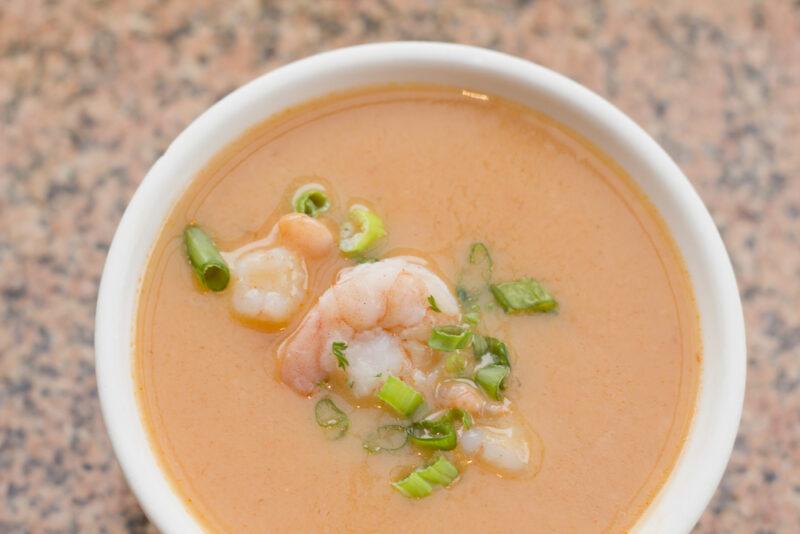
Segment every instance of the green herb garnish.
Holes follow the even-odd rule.
[[[346,343],[341,341],[334,341],[332,344],[332,354],[336,357],[339,367],[344,370],[349,366],[349,362],[345,355],[345,351],[348,347]]]
[[[331,439],[337,439],[342,437],[348,430],[350,423],[348,416],[341,410],[336,405],[331,399],[326,397],[317,402],[315,409],[315,417],[318,425],[327,431],[328,435]]]
[[[405,478],[392,484],[402,495],[408,498],[413,498],[417,499],[425,497],[431,494],[433,489],[430,483],[425,480],[417,471],[413,472]]]
[[[456,480],[459,474],[458,469],[444,457],[440,456],[435,462],[424,468],[417,469],[403,479],[391,485],[407,498],[420,498],[425,497],[431,494],[433,490],[433,485],[448,486]]]
[[[490,289],[496,300],[506,313],[531,313],[551,311],[557,306],[557,302],[540,283],[527,276],[515,281],[491,285]]]
[[[458,469],[441,455],[434,463],[423,469],[418,471],[419,475],[424,479],[432,484],[440,485],[445,487],[451,484],[459,475]]]
[[[457,422],[461,424],[462,428],[467,429],[471,428],[473,424],[473,420],[471,415],[467,411],[460,408],[452,408],[447,411],[445,415],[450,421]]]
[[[388,424],[380,427],[366,437],[363,443],[364,449],[373,454],[385,451],[395,451],[405,446],[408,440],[408,436],[405,427],[395,424]]]
[[[378,397],[384,402],[395,410],[399,414],[406,417],[411,416],[422,403],[424,399],[421,394],[412,387],[401,380],[390,374],[386,381],[378,393]]]
[[[501,390],[505,389],[505,380],[510,372],[510,368],[507,365],[493,364],[481,368],[475,372],[474,379],[477,384],[486,392],[489,397],[495,400],[502,400]]]
[[[471,245],[469,255],[469,264],[474,266],[475,271],[479,274],[481,279],[486,283],[490,282],[492,275],[493,262],[487,247],[482,242],[476,242]]]
[[[407,430],[408,435],[411,442],[422,447],[431,448],[442,450],[451,450],[455,448],[457,443],[457,437],[455,429],[451,421],[447,421],[439,423],[431,421],[421,421],[413,424]]]
[[[349,221],[344,223],[341,227],[339,248],[344,254],[350,256],[358,256],[368,249],[379,239],[385,236],[386,234],[382,220],[374,213],[364,206],[360,205],[353,205],[349,211]]]
[[[434,312],[441,313],[441,310],[438,305],[433,295],[429,295],[427,299],[430,306],[430,307]]]
[[[428,346],[439,351],[449,352],[466,347],[470,342],[472,334],[470,331],[463,327],[455,325],[447,325],[433,328],[428,341]]]
[[[417,422],[407,427],[407,431],[410,441],[415,444],[423,447],[444,450],[451,450],[455,448],[457,443],[457,437],[455,428],[452,419],[448,414],[436,419],[428,419]]]
[[[493,355],[493,363],[503,365],[510,367],[509,356],[507,346],[501,341],[496,338],[488,336],[484,336],[477,334],[473,334],[472,345],[474,355],[478,360],[487,353]]]
[[[292,206],[295,212],[303,213],[312,217],[316,217],[320,213],[327,211],[330,206],[328,198],[323,188],[315,184],[309,184],[298,189],[294,195],[292,201]]]
[[[198,226],[190,225],[185,228],[183,235],[185,245],[189,261],[202,286],[216,292],[224,290],[228,285],[230,277],[229,267],[210,237]]]

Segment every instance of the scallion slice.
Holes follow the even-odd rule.
[[[417,469],[400,481],[392,484],[399,491],[405,496],[411,498],[421,498],[432,494],[434,484],[446,487],[452,484],[459,477],[459,470],[442,455],[436,461],[426,467]]]
[[[407,428],[408,437],[411,442],[422,447],[431,448],[442,450],[451,450],[455,448],[457,444],[457,435],[452,421],[448,415],[434,420],[424,420],[414,423]]]
[[[489,351],[488,344],[486,337],[476,333],[477,334],[473,334],[472,341],[472,347],[473,353],[476,359],[479,359],[485,354]]]
[[[441,313],[441,310],[438,305],[433,295],[429,295],[427,299],[430,307],[434,312]]]
[[[462,317],[465,322],[472,325],[478,324],[480,320],[480,307],[478,303],[478,298],[470,293],[464,286],[456,286],[456,293],[460,302],[462,313]]]
[[[507,346],[501,341],[492,337],[487,337],[486,339],[488,343],[489,352],[495,356],[494,360],[497,364],[506,366],[510,368],[509,356]]]
[[[386,232],[382,221],[378,216],[363,205],[353,205],[349,211],[349,221],[343,224],[341,228],[341,233],[339,246],[341,251],[348,256],[358,256],[368,249],[379,239],[385,236]]]
[[[463,429],[468,429],[472,427],[473,421],[472,417],[467,411],[460,408],[451,408],[446,414],[446,416],[449,420],[454,422],[459,421]]]
[[[228,285],[230,277],[229,267],[209,236],[198,226],[190,225],[185,228],[183,236],[189,261],[201,284],[206,288],[216,292],[224,290]]]
[[[318,184],[307,184],[297,190],[292,199],[292,206],[295,212],[303,213],[312,217],[316,217],[320,213],[327,211],[330,205],[327,195],[323,187]]]
[[[475,358],[479,359],[487,353],[493,355],[493,363],[510,367],[508,351],[507,346],[501,341],[495,338],[488,336],[482,336],[474,333],[472,341],[472,347]]]
[[[482,242],[476,242],[471,245],[469,255],[469,264],[475,266],[476,271],[479,273],[481,278],[487,283],[491,280],[493,263],[492,259],[487,247]]]
[[[530,313],[551,311],[557,306],[557,302],[540,283],[527,276],[515,281],[491,285],[490,289],[496,300],[506,313]]]
[[[401,415],[407,417],[411,416],[422,403],[424,399],[420,393],[406,383],[392,375],[389,375],[386,381],[378,393],[378,397]]]
[[[423,478],[418,471],[414,471],[405,478],[392,484],[403,496],[416,499],[425,497],[431,494],[433,489],[430,483]]]
[[[463,327],[455,325],[447,325],[433,328],[428,342],[428,346],[436,350],[449,352],[463,348],[469,344],[472,335],[470,331]]]
[[[366,437],[363,443],[364,449],[373,454],[385,451],[393,451],[398,450],[405,446],[408,440],[408,436],[404,426],[393,424],[388,424],[380,427]]]
[[[505,365],[493,364],[481,368],[475,373],[474,378],[475,382],[486,392],[489,397],[495,400],[501,400],[502,396],[501,391],[505,386],[504,382],[510,371],[509,367]]]
[[[480,321],[480,312],[481,304],[488,292],[487,287],[491,281],[493,264],[491,256],[485,244],[476,241],[470,247],[467,261],[459,276],[458,286],[456,290],[461,306],[463,319],[466,323],[474,325]]]
[[[337,439],[342,437],[347,431],[350,424],[349,417],[341,410],[336,405],[331,399],[326,397],[317,402],[315,409],[315,417],[318,425],[327,431],[328,435],[331,439]]]
[[[440,456],[434,463],[423,469],[417,471],[421,477],[430,483],[447,487],[458,477],[459,473],[458,469],[443,456]]]

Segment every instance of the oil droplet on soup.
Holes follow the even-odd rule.
[[[281,113],[249,131],[211,160],[172,210],[152,251],[139,299],[135,367],[142,413],[163,469],[199,522],[213,532],[330,531],[372,532],[393,524],[414,532],[521,529],[548,532],[623,532],[632,527],[662,485],[678,457],[693,413],[701,355],[699,327],[691,286],[679,253],[659,216],[622,169],[576,134],[539,113],[495,97],[446,87],[392,85],[333,95]]]

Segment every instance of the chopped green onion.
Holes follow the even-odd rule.
[[[431,309],[435,312],[440,313],[441,311],[433,295],[429,295],[427,299],[429,303]]]
[[[469,344],[472,335],[470,331],[460,326],[454,325],[447,325],[433,328],[428,342],[428,346],[436,350],[448,352],[463,348]]]
[[[459,473],[458,469],[443,456],[440,456],[434,463],[423,469],[417,471],[421,477],[430,483],[447,487],[458,477]]]
[[[323,188],[317,184],[307,184],[297,190],[292,199],[292,205],[295,212],[303,213],[312,217],[316,217],[320,213],[327,211],[330,206],[329,200]]]
[[[510,367],[508,355],[508,350],[504,342],[489,336],[482,336],[478,334],[473,335],[472,345],[473,353],[478,360],[487,353],[493,356],[493,363]]]
[[[504,342],[492,337],[487,337],[486,339],[488,343],[489,353],[495,356],[494,361],[498,364],[510,367],[508,350]]]
[[[472,347],[473,353],[476,359],[479,359],[485,354],[489,351],[487,339],[483,336],[479,334],[475,333],[472,338]]]
[[[473,420],[471,415],[467,411],[460,408],[452,408],[446,412],[445,417],[452,421],[459,421],[464,429],[469,429],[473,424]]]
[[[340,341],[334,341],[332,344],[332,354],[337,358],[338,365],[341,369],[345,370],[349,364],[349,362],[345,355],[344,351],[347,349],[347,343]]]
[[[408,417],[412,415],[424,400],[421,394],[401,380],[390,374],[386,381],[378,393],[378,397],[401,415]]]
[[[228,285],[230,277],[229,267],[209,236],[199,227],[195,225],[190,225],[185,228],[183,236],[186,249],[190,263],[203,286],[215,292],[224,290]]]
[[[386,235],[382,220],[375,214],[363,205],[353,205],[349,211],[349,216],[350,220],[342,225],[339,247],[342,252],[349,256],[354,256],[359,255],[372,246],[374,242]]]
[[[463,320],[469,324],[476,325],[480,320],[480,309],[477,297],[472,295],[467,289],[462,286],[456,286],[456,293],[461,304],[461,307]]]
[[[482,242],[476,242],[471,245],[469,256],[469,264],[474,265],[483,280],[488,283],[491,279],[492,273],[493,262],[487,247]]]
[[[363,444],[364,449],[371,453],[378,453],[384,451],[394,451],[399,449],[406,445],[408,438],[405,427],[394,424],[388,424],[380,427],[375,431],[367,436]]]
[[[461,375],[466,368],[467,363],[466,358],[461,352],[453,352],[446,357],[445,364],[445,368],[448,373],[452,375]]]
[[[343,436],[348,430],[350,423],[348,416],[341,410],[336,405],[330,398],[323,398],[315,405],[315,416],[317,424],[327,431],[331,439],[337,439]]]
[[[483,243],[477,242],[471,245],[466,263],[459,276],[459,283],[456,291],[460,301],[465,322],[476,325],[480,319],[480,303],[483,295],[487,293],[487,286],[491,280],[493,263],[487,248]]]
[[[404,479],[394,483],[391,485],[395,488],[404,496],[410,498],[420,498],[425,497],[431,494],[433,489],[430,483],[425,480],[418,471],[414,471]]]
[[[552,310],[557,306],[557,302],[546,290],[543,286],[531,278],[525,277],[515,281],[491,285],[490,289],[496,300],[506,313],[522,313],[545,312]]]
[[[439,485],[445,487],[450,485],[456,480],[459,475],[458,469],[444,457],[440,456],[435,462],[424,468],[417,469],[402,480],[392,484],[399,491],[405,496],[409,498],[420,498],[425,497],[431,494],[433,490],[433,485]]]
[[[498,400],[502,399],[501,391],[505,386],[504,382],[510,371],[509,366],[493,364],[479,369],[474,376],[475,382],[493,399]]]
[[[423,420],[412,424],[407,429],[409,440],[413,443],[423,447],[445,450],[451,450],[455,448],[457,443],[457,435],[452,421],[448,415],[433,420]]]

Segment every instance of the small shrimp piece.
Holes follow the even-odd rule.
[[[231,302],[235,314],[246,319],[278,325],[287,323],[298,310],[306,296],[308,278],[305,260],[321,257],[333,248],[334,241],[330,230],[322,223],[304,214],[294,213],[282,216],[267,237],[247,244],[234,251],[222,253],[231,268],[232,280]]]
[[[349,344],[346,353],[349,364],[346,370],[356,396],[361,397],[375,393],[390,373],[411,380],[416,361],[425,356],[416,343],[420,338],[427,339],[433,326],[458,322],[460,315],[457,301],[440,278],[424,266],[424,261],[414,257],[398,257],[360,265],[341,271],[335,284],[325,291],[297,329],[278,349],[281,380],[300,393],[307,394],[337,366],[331,351],[332,342],[339,341]],[[431,294],[442,312],[432,312],[427,299]]]
[[[232,263],[232,272],[234,280],[232,295],[232,304],[236,313],[248,318],[273,323],[284,323],[297,311],[305,296],[307,276],[303,260],[294,252],[281,246],[273,248],[257,248],[238,255]]]
[[[296,249],[307,258],[318,258],[330,252],[334,245],[334,237],[330,230],[321,222],[307,215],[300,213],[291,213],[281,217],[277,222],[277,226],[280,238],[283,243]]]
[[[459,408],[468,412],[474,417],[491,417],[508,414],[510,410],[509,403],[494,402],[487,399],[482,392],[469,381],[460,379],[451,379],[441,382],[437,387],[435,393],[436,403],[443,408]]]
[[[532,465],[531,449],[525,431],[519,426],[514,425],[502,428],[486,426],[475,426],[463,432],[459,440],[459,447],[467,455],[481,460],[493,468],[503,473],[518,474],[536,467]]]

